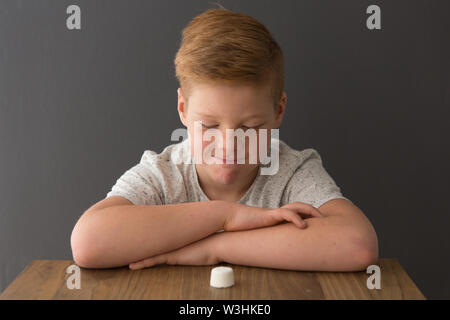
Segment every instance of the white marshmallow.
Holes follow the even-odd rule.
[[[210,285],[217,288],[224,288],[229,287],[234,285],[234,276],[233,269],[230,267],[216,267],[211,270],[211,272]]]

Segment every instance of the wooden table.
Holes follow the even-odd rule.
[[[342,299],[426,299],[396,259],[380,259],[378,263],[381,271],[381,289],[368,289],[366,284],[369,276],[365,271],[357,272],[310,272],[281,270],[231,265],[224,263],[220,265],[233,267],[236,284],[232,288],[218,289],[209,286],[211,268],[218,266],[177,266],[161,265],[139,270],[131,270],[126,267],[107,269],[88,269],[80,268],[81,289],[67,289],[67,280],[72,274],[66,272],[67,267],[75,263],[71,260],[33,260],[17,278],[1,294],[0,299],[54,299],[58,300],[69,299],[82,299],[86,300],[97,299],[164,299],[235,300],[245,299],[252,300],[261,300]]]

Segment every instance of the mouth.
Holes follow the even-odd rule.
[[[240,158],[235,160],[233,159],[222,158],[214,157],[215,159],[219,160],[219,164],[231,165],[238,164],[239,160],[243,161],[245,164],[245,158]]]

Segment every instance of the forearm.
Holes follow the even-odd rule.
[[[275,226],[244,231],[226,232],[215,235],[215,248],[219,261],[240,265],[304,271],[353,271],[365,269],[369,265],[376,262],[378,254],[378,246],[373,242],[374,238],[371,229],[361,224],[356,226],[346,222],[342,217],[330,216],[326,217],[306,219],[308,225],[307,229],[299,229],[291,223],[280,224]]]
[[[86,213],[79,219],[72,233],[72,251],[77,250],[78,263],[84,267],[99,268],[105,268],[126,265],[131,262],[173,250],[208,236],[222,229],[227,215],[233,208],[232,204],[224,201],[209,201],[167,205],[142,206],[138,205],[123,205],[110,207]]]

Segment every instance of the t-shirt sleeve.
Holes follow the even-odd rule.
[[[147,150],[141,158],[140,162],[122,174],[105,197],[116,196],[121,196],[129,200],[135,205],[159,205],[163,204],[160,184],[158,180],[158,175],[152,167],[152,163],[148,161],[152,154]]]
[[[286,188],[287,197],[287,203],[296,202],[302,202],[310,204],[318,209],[321,205],[330,200],[340,198],[351,201],[344,196],[332,177],[328,173],[323,166],[321,157],[317,151],[313,149],[309,149],[309,154],[300,167],[295,171]]]

